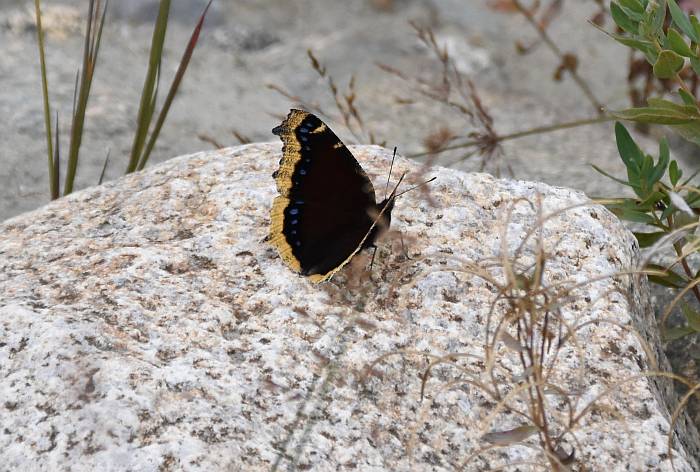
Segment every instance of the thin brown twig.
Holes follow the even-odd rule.
[[[521,131],[503,135],[496,135],[492,138],[498,143],[523,137],[551,132],[587,125],[601,123],[613,120],[615,118],[605,115],[597,118],[585,119],[533,128]],[[412,154],[408,154],[407,157],[414,158],[440,153],[452,150],[482,146],[484,144],[481,138],[441,148],[437,150]]]
[[[562,64],[566,61],[566,56],[551,38],[544,27],[535,19],[531,11],[524,7],[519,0],[511,0],[513,4],[538,33],[542,40],[557,57]],[[604,110],[603,105],[595,96],[587,82],[582,78],[574,68],[567,69],[573,79],[594,107],[599,115],[604,115]]]
[[[687,259],[683,254],[682,248],[680,242],[674,242],[673,245],[674,250],[679,258],[684,271],[691,280],[695,278],[691,268],[688,264]],[[692,287],[692,291],[696,299],[700,303],[700,289],[697,285]],[[668,225],[669,223],[669,228],[673,228],[673,221],[670,215],[667,219]]]

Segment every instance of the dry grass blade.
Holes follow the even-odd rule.
[[[530,425],[525,425],[504,431],[491,432],[487,433],[482,436],[483,440],[492,444],[502,446],[507,446],[524,440],[536,433],[539,429],[537,427]]]
[[[134,172],[138,167],[143,151],[154,111],[155,97],[157,90],[157,82],[160,70],[164,41],[167,29],[170,7],[170,0],[161,0],[152,37],[148,69],[142,90],[136,129],[129,162],[127,168],[126,173]]]
[[[328,73],[327,67],[316,57],[312,50],[308,48],[307,53],[311,67],[322,80],[326,83],[336,109],[340,117],[336,119],[330,114],[325,112],[318,104],[307,101],[303,98],[293,94],[276,84],[267,84],[268,88],[275,91],[289,100],[300,105],[304,109],[323,116],[329,117],[329,121],[336,121],[342,123],[358,143],[367,142],[374,144],[385,145],[384,141],[378,142],[375,133],[368,128],[356,104],[357,96],[355,76],[350,77],[346,91],[342,92],[333,76]]]
[[[37,39],[39,52],[42,87],[43,105],[45,128],[47,144],[48,170],[49,171],[50,195],[52,200],[59,198],[60,192],[56,184],[54,155],[53,146],[51,117],[51,113],[48,88],[48,82],[45,55],[45,48],[44,35],[41,18],[41,11],[40,0],[34,0],[37,32]]]
[[[234,137],[238,140],[240,144],[248,144],[252,142],[252,139],[246,135],[236,130],[231,131]]]
[[[560,0],[555,0],[546,11],[542,19],[538,21],[533,15],[533,11],[523,6],[520,0],[511,0],[513,4],[538,33],[541,39],[547,46],[558,58],[562,64],[567,62],[566,56],[557,45],[555,41],[550,37],[547,31],[547,27],[562,5]],[[594,107],[599,116],[603,116],[603,106],[595,96],[587,82],[579,75],[574,68],[568,71],[574,81]]]
[[[206,15],[211,5],[213,0],[210,0],[201,14],[182,57],[179,66],[152,131],[144,152],[139,159],[137,169],[142,170],[146,164],[154,147],[173,101],[176,95],[188,66],[197,43],[199,39]],[[160,65],[158,69],[160,72]]]
[[[105,18],[107,4],[102,8],[100,0],[90,0],[85,37],[82,66],[77,94],[77,99],[72,119],[70,141],[66,175],[64,185],[64,195],[70,194],[73,190],[82,139],[85,120],[85,116],[100,45]]]
[[[593,124],[603,123],[615,119],[606,115],[598,118],[585,119],[533,128],[508,134],[500,135],[496,135],[494,138],[497,143],[501,143],[506,141],[534,135],[541,134]],[[415,158],[454,150],[471,148],[481,146],[484,141],[483,136],[476,139],[472,139],[462,143],[446,146],[437,150],[410,154],[407,157]]]
[[[213,137],[204,133],[198,133],[197,138],[203,142],[207,143],[214,147],[216,149],[223,149],[225,146],[218,141]]]
[[[462,368],[455,363],[460,356],[448,354],[441,358],[434,358],[422,376],[421,399],[425,394],[425,385],[434,366],[450,364],[459,369],[460,377],[446,383],[421,406],[421,414],[407,447],[411,450],[419,431],[440,395],[451,390],[463,390],[465,384],[474,387],[491,402],[477,429],[488,444],[471,453],[458,469],[462,469],[479,457],[484,460],[484,453],[514,446],[531,448],[539,451],[539,462],[531,462],[547,470],[566,471],[581,465],[577,452],[586,449],[576,436],[576,430],[587,422],[583,419],[597,409],[616,418],[623,433],[633,435],[625,420],[626,413],[609,407],[600,400],[620,394],[620,385],[642,378],[663,377],[680,381],[691,388],[691,392],[681,403],[680,408],[686,404],[690,395],[696,394],[700,387],[671,373],[644,371],[620,381],[614,381],[591,400],[574,386],[587,384],[584,365],[588,362],[581,332],[587,328],[606,324],[636,338],[651,369],[657,369],[655,354],[641,334],[623,322],[600,317],[585,316],[582,320],[566,318],[581,310],[577,305],[587,285],[597,284],[597,300],[589,303],[586,313],[595,313],[595,304],[609,300],[614,291],[627,297],[631,307],[635,303],[621,287],[605,288],[599,282],[606,279],[638,276],[649,271],[632,270],[607,274],[581,281],[573,279],[566,281],[550,280],[548,257],[555,252],[558,242],[544,244],[544,224],[569,211],[589,205],[582,203],[548,213],[542,211],[543,205],[539,197],[534,203],[517,200],[508,206],[500,240],[505,243],[515,204],[528,204],[536,219],[531,229],[518,237],[519,243],[501,246],[500,255],[475,266],[468,263],[465,268],[447,269],[469,274],[489,280],[495,294],[486,323],[484,353],[485,365],[475,370]],[[577,356],[578,371],[574,374],[560,359]],[[504,430],[493,426],[502,424],[500,418],[509,418],[509,425],[527,425]],[[514,463],[500,465],[492,464],[493,470],[509,469]],[[495,271],[501,275],[497,281],[491,275]],[[563,374],[569,387],[560,384]],[[677,410],[671,420],[678,420]],[[520,368],[512,368],[514,361]],[[435,377],[444,378],[444,372]]]

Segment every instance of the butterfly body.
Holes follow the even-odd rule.
[[[394,201],[393,196],[377,204],[373,186],[367,175],[349,151],[325,123],[312,114],[299,110],[292,110],[281,125],[273,129],[273,133],[279,135],[283,143],[283,154],[278,170],[273,174],[279,194],[274,200],[271,212],[270,240],[277,249],[282,259],[292,270],[308,277],[314,282],[328,280],[361,249],[372,247],[380,234],[389,227]]]

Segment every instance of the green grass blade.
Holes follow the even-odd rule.
[[[179,66],[162,107],[146,147],[138,163],[138,170],[142,170],[145,166],[159,136],[159,134],[187,69],[195,48],[198,42],[205,18],[213,0],[210,0],[201,15],[194,29],[184,53],[181,59]]]
[[[90,52],[90,46],[92,42],[93,27],[95,12],[95,0],[90,0],[89,5],[83,55],[83,59],[76,105],[71,127],[71,134],[66,175],[64,185],[64,195],[70,194],[73,190],[84,126],[86,110],[90,91],[90,87],[94,66]]]
[[[53,160],[53,171],[51,176],[52,180],[51,185],[53,190],[55,187],[56,195],[56,199],[60,194],[60,153],[59,130],[59,117],[58,112],[56,112],[55,129],[55,142]]]
[[[141,97],[137,121],[137,126],[132,147],[130,158],[126,173],[130,173],[136,170],[140,160],[153,114],[154,92],[156,88],[156,80],[159,73],[159,69],[163,51],[163,45],[167,28],[168,19],[170,7],[170,0],[161,0],[152,38],[149,62],[149,65],[143,87]]]
[[[79,82],[79,80],[81,75],[81,71],[79,68],[76,74],[76,75],[74,83],[74,90],[72,106],[71,120],[74,118],[76,109],[77,97]]]
[[[77,99],[75,102],[71,130],[67,168],[64,186],[64,196],[72,192],[77,168],[79,153],[79,149],[81,144],[87,98],[85,92],[85,85],[87,80],[89,56],[90,39],[92,28],[92,19],[94,11],[94,0],[90,0],[87,20],[87,24],[84,42],[83,60],[78,88]]]
[[[112,149],[108,149],[100,176],[99,178],[98,185],[102,185],[105,176],[106,170],[108,166],[111,150]]]
[[[94,38],[93,44],[91,48],[91,55],[92,59],[91,63],[93,67],[90,74],[94,73],[94,67],[96,64],[102,36],[106,15],[107,9],[110,2],[106,1],[103,9],[99,24],[97,27],[97,33]],[[99,0],[98,1],[98,7],[97,11],[99,11]]]
[[[34,0],[35,8],[38,46],[39,52],[43,100],[44,116],[47,146],[48,165],[51,200],[59,198],[59,192],[55,183],[53,155],[54,155],[52,133],[51,114],[48,89],[48,82],[45,57],[44,36],[41,19],[41,13],[40,0]]]

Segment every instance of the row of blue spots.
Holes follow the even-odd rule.
[[[305,124],[305,126],[300,126],[298,129],[299,137],[298,135],[299,140],[303,143],[307,143],[309,138],[305,135],[315,128],[310,122]],[[299,170],[299,175],[303,176],[307,174],[307,170],[305,166],[301,166]],[[311,151],[311,147],[307,144],[303,144],[303,151]],[[311,158],[307,156],[303,158],[305,163],[307,164],[311,162]],[[298,184],[298,180],[296,183]]]
[[[302,200],[295,200],[293,205],[287,208],[287,215],[290,216],[289,225],[293,228],[289,230],[290,242],[294,247],[300,247],[302,244],[299,238],[299,234],[296,228],[298,226],[299,222],[300,211],[299,206],[303,205],[304,201]],[[302,149],[307,152],[311,151],[311,148],[308,143],[309,139],[307,134],[318,126],[311,121],[307,121],[297,129],[299,142],[302,143]],[[299,169],[298,175],[303,176],[307,175],[307,170],[303,164]],[[312,162],[310,156],[305,156],[303,160],[306,165]],[[299,185],[301,181],[295,180],[293,185]]]
[[[299,206],[305,202],[302,200],[295,200],[294,206],[289,207],[287,211],[288,215],[295,217],[289,221],[289,224],[294,227],[298,226],[299,221],[298,216],[300,212]],[[294,228],[290,230],[289,235],[296,238],[293,238],[292,244],[297,247],[301,247],[301,242],[298,238],[298,230]]]

